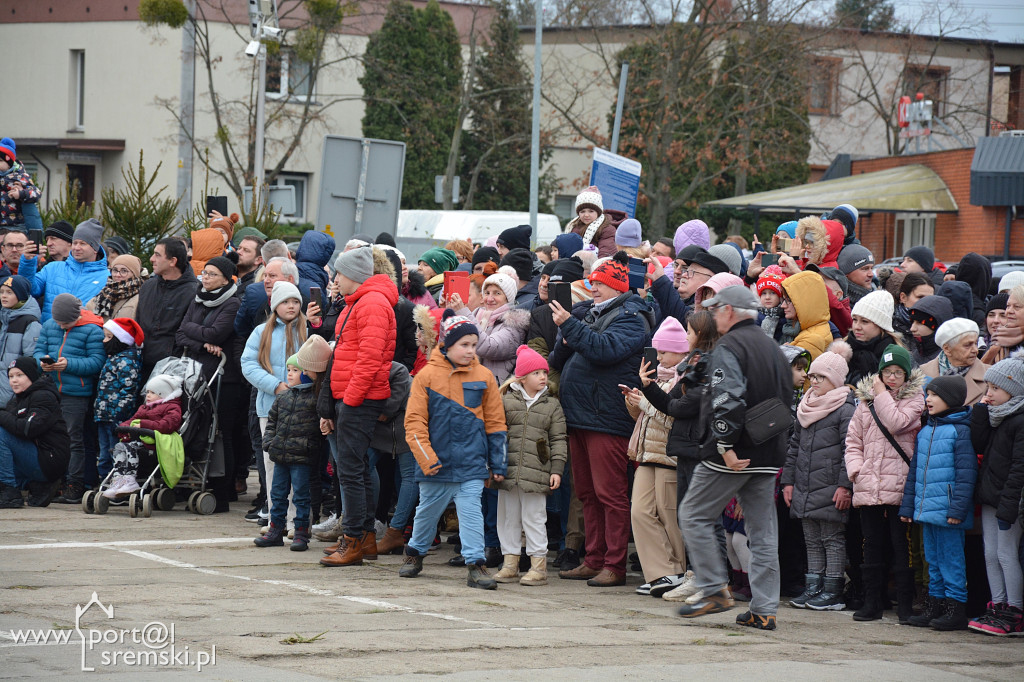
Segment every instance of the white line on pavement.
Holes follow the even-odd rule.
[[[252,536],[243,538],[197,538],[178,540],[138,540],[116,541],[78,542],[60,542],[14,545],[0,545],[0,550],[51,549],[105,548],[111,548],[143,546],[182,545],[203,545],[242,542],[252,542]]]

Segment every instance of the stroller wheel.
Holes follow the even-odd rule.
[[[175,496],[173,490],[169,488],[160,488],[155,494],[156,508],[162,511],[170,511],[173,509],[175,502]]]
[[[106,514],[109,508],[109,504],[110,500],[102,495],[94,492],[91,502],[93,506],[95,514],[101,515]]]
[[[128,504],[129,508],[129,513],[131,518],[136,518],[139,516],[139,512],[141,508],[141,502],[138,493],[132,493],[129,498]]]
[[[143,517],[148,518],[152,517],[153,505],[153,495],[150,493],[148,493],[142,497],[142,513]]]
[[[213,513],[216,507],[216,498],[211,492],[201,492],[195,500],[194,505],[196,513],[202,515],[209,515]]]
[[[196,500],[201,495],[200,491],[193,491],[189,496],[187,503],[187,509],[192,513],[199,513],[196,507]]]
[[[94,499],[97,495],[96,491],[88,490],[83,494],[81,502],[83,512],[87,514],[91,514],[95,512],[94,503]]]

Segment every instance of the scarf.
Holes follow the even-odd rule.
[[[937,356],[941,351],[934,339],[934,334],[920,338],[916,337],[912,337],[911,349],[914,361],[916,365],[921,365],[929,362]]]
[[[1024,395],[1021,395],[1012,397],[1004,404],[996,406],[989,405],[988,410],[990,425],[994,428],[999,426],[1002,421],[1020,411],[1024,406]]]
[[[852,282],[848,282],[847,293],[847,297],[850,301],[851,307],[857,303],[861,299],[874,290],[864,287],[862,287]]]
[[[780,320],[784,319],[782,308],[780,305],[772,308],[758,308],[764,317],[760,324],[761,329],[771,338],[774,339]]]
[[[673,386],[678,376],[676,367],[669,367],[659,364],[656,371],[656,380],[659,384],[668,381],[673,381]]]
[[[201,288],[196,295],[195,301],[209,308],[214,308],[218,307],[233,296],[234,296],[237,290],[237,284],[233,282],[218,289],[208,291]]]
[[[938,355],[938,364],[939,376],[965,376],[971,368],[971,365],[967,365],[962,367],[953,366],[950,362],[945,352],[940,351]]]
[[[833,412],[845,403],[851,389],[845,385],[820,395],[816,389],[807,391],[800,402],[797,411],[797,417],[802,427],[806,428]]]
[[[782,328],[782,338],[778,340],[780,344],[788,343],[792,343],[799,334],[801,330],[798,320],[794,319],[793,321],[788,320],[785,321]]]
[[[117,283],[111,276],[105,286],[96,297],[96,313],[106,320],[110,318],[114,308],[119,302],[129,299],[138,294],[141,286],[141,280],[137,278],[132,278]]]
[[[879,362],[886,347],[895,342],[892,337],[884,332],[874,339],[862,342],[857,340],[851,332],[846,339],[853,352],[852,357],[848,364],[849,371],[847,383],[854,385],[865,377],[877,373]]]
[[[588,225],[582,236],[582,239],[585,247],[592,243],[593,239],[602,225],[604,224],[605,218],[605,214],[603,213],[599,216]]]

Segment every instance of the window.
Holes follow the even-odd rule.
[[[808,113],[814,115],[831,116],[838,114],[838,98],[840,67],[842,63],[841,59],[833,58],[814,58],[811,64],[808,82]]]
[[[931,100],[934,104],[933,109],[933,116],[944,116],[944,104],[946,100],[947,84],[949,72],[949,67],[914,65],[908,64],[904,71],[904,81],[905,93],[913,99],[918,92],[924,93],[925,99]]]
[[[85,50],[70,50],[69,93],[69,131],[79,132],[84,130],[85,80]]]
[[[554,211],[563,224],[575,217],[574,211],[576,195],[556,195],[555,200]]]
[[[897,254],[902,254],[914,246],[925,246],[934,250],[936,215],[921,213],[897,213],[895,217],[895,229],[894,244]]]
[[[307,174],[283,173],[278,175],[274,185],[283,187],[288,186],[294,187],[295,205],[295,213],[287,216],[286,217],[289,222],[307,222],[306,215],[306,196],[309,176]]]
[[[312,85],[312,66],[309,62],[299,59],[292,51],[282,48],[277,55],[267,55],[267,70],[266,93],[268,97],[277,99],[286,98],[299,101],[303,101],[314,96]]]

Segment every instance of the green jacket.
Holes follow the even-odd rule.
[[[498,489],[511,490],[518,486],[526,493],[551,494],[550,477],[552,473],[562,475],[564,470],[567,457],[567,449],[565,420],[560,403],[545,390],[528,408],[525,396],[516,384],[510,384],[503,397],[508,433],[508,471],[504,481],[498,484]]]

